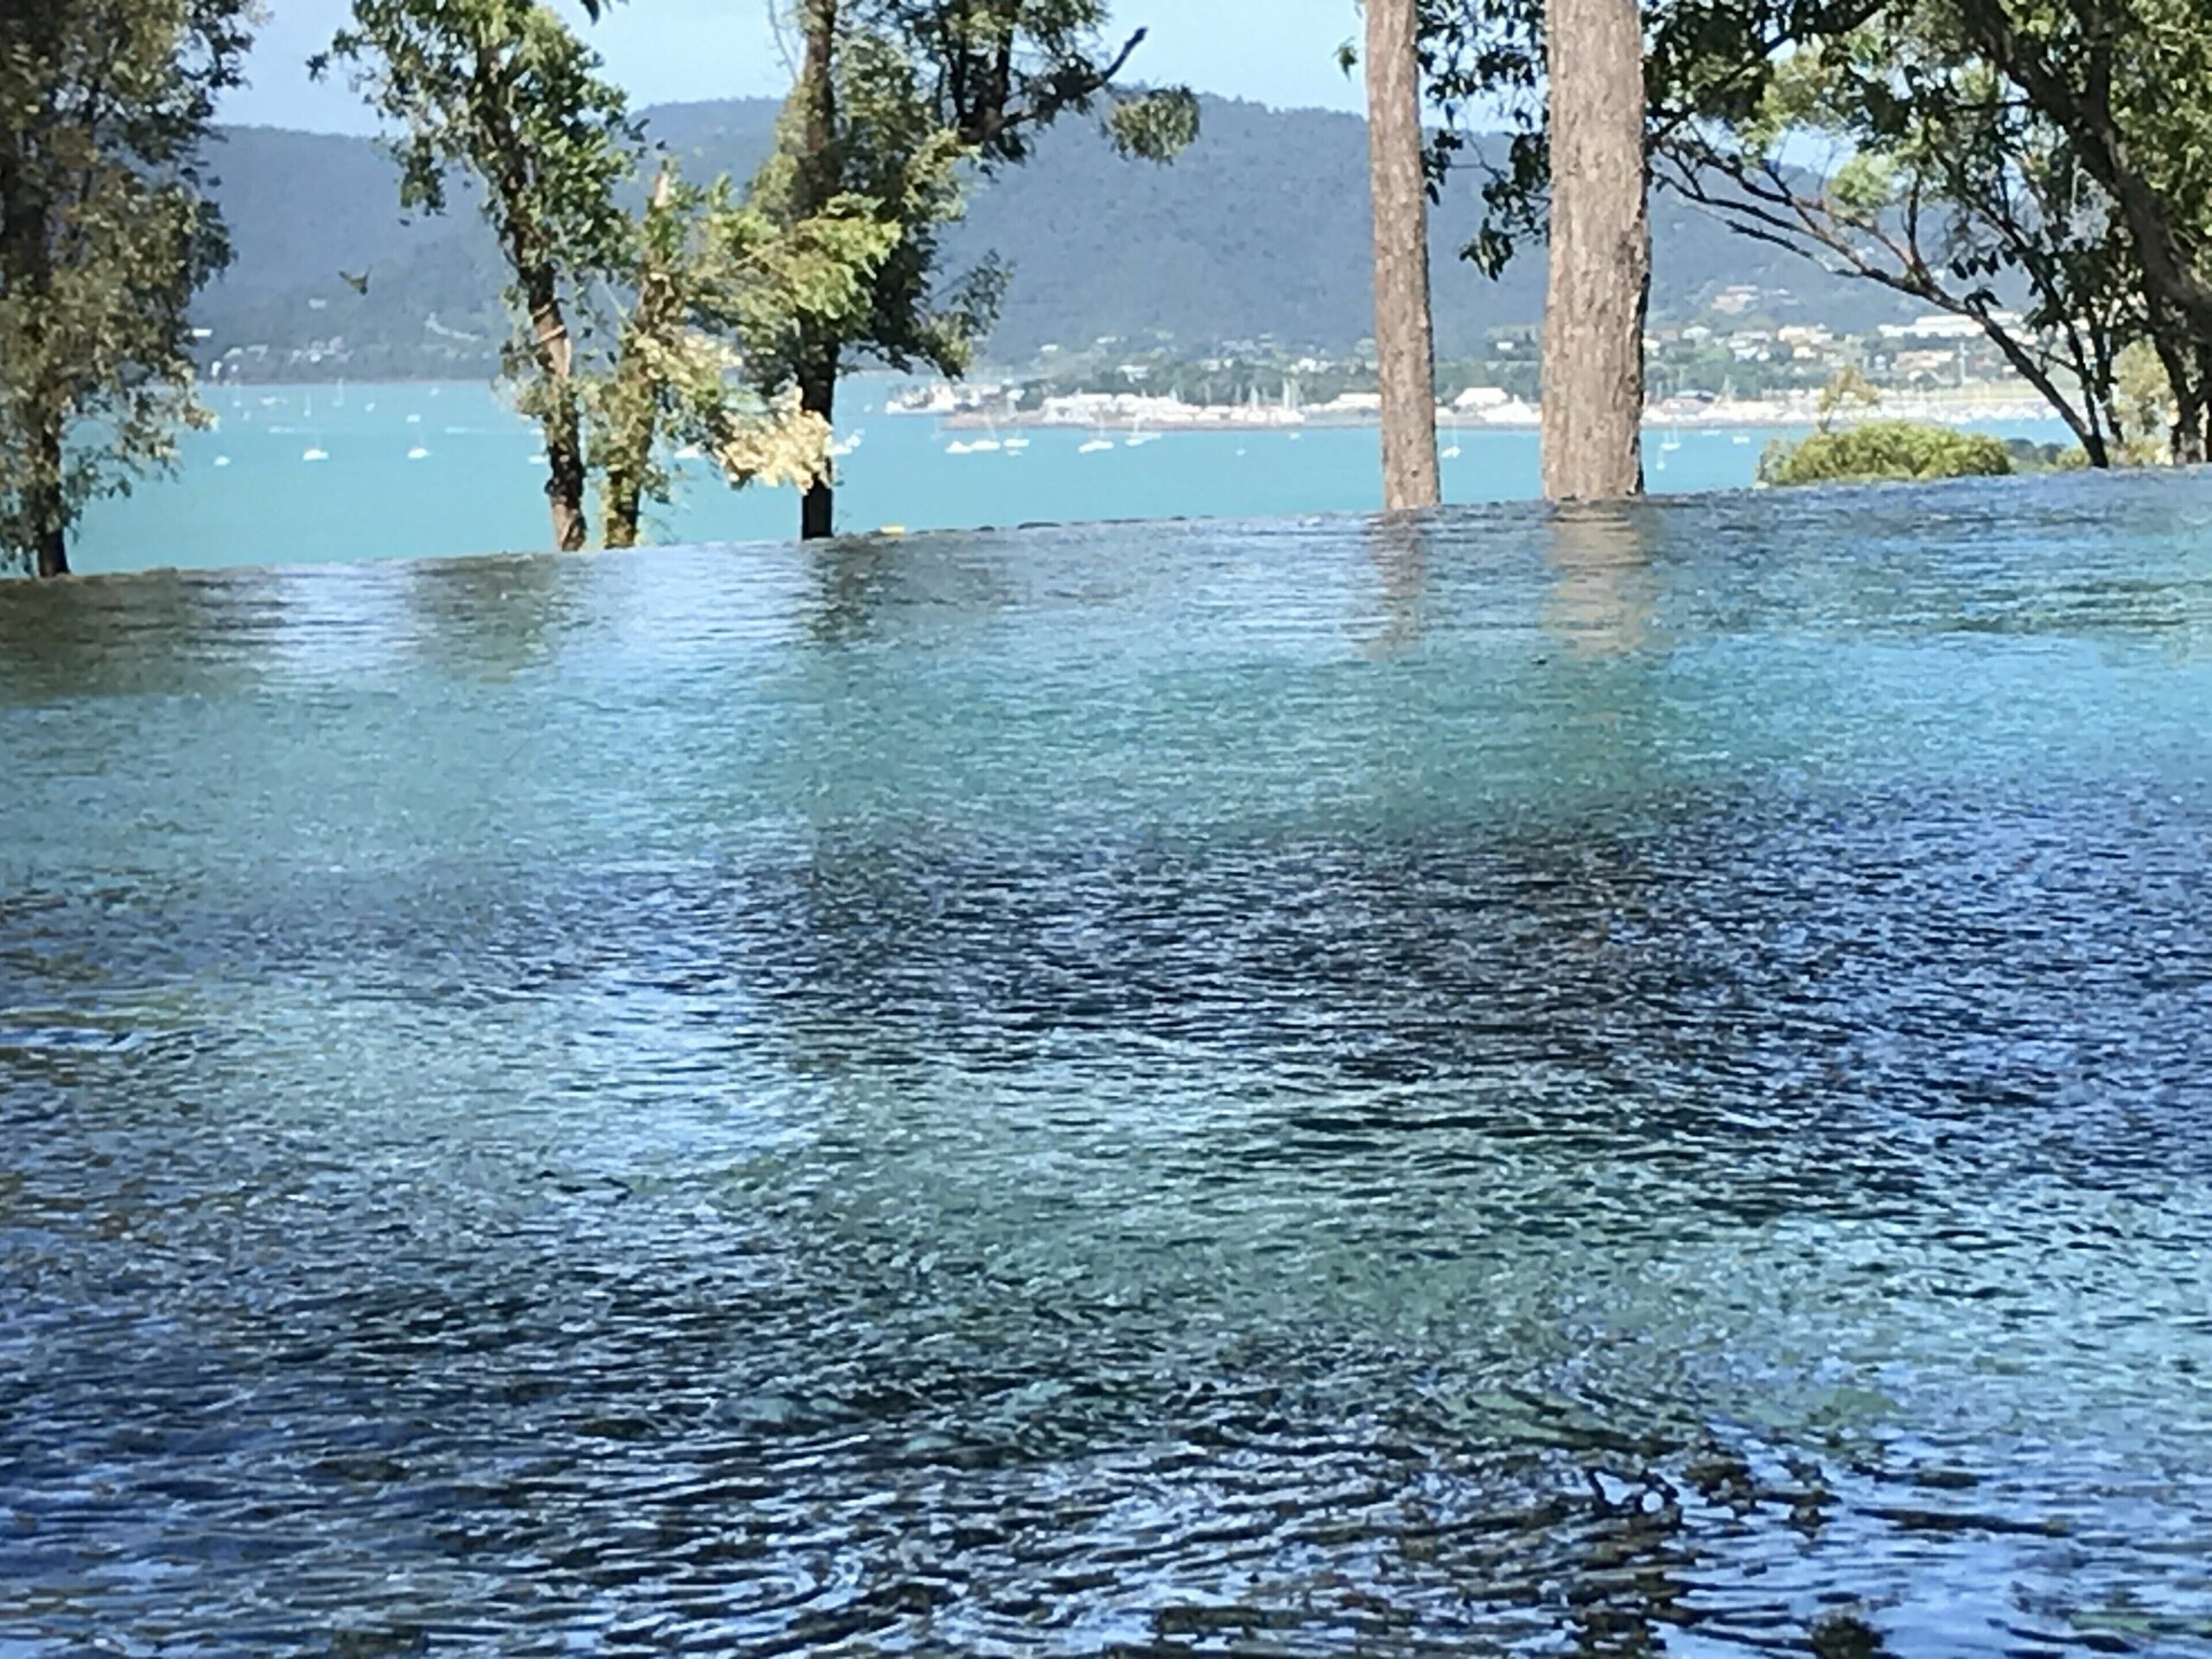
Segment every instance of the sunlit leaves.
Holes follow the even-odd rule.
[[[0,8],[0,564],[34,569],[39,547],[60,545],[90,499],[128,490],[135,480],[174,461],[176,430],[207,419],[194,400],[188,303],[194,292],[229,259],[219,219],[200,190],[203,146],[218,94],[237,82],[251,13],[246,0],[8,0]]]

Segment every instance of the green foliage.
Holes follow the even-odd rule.
[[[1823,434],[1830,429],[1835,416],[1847,407],[1872,407],[1880,404],[1881,393],[1854,363],[1840,369],[1821,390],[1816,408],[1816,426]]]
[[[2089,465],[2088,455],[2080,446],[2015,438],[2005,440],[2005,446],[2013,461],[2015,472],[2022,474],[2065,473],[2083,470]]]
[[[812,329],[849,326],[864,312],[873,274],[898,246],[899,232],[860,197],[836,197],[819,214],[785,227],[753,204],[739,204],[726,177],[703,189],[685,184],[665,167],[636,226],[634,254],[626,271],[632,292],[612,365],[584,376],[582,396],[594,469],[604,478],[604,540],[612,546],[635,541],[642,501],[667,499],[672,482],[660,453],[667,443],[695,446],[713,458],[730,484],[808,485],[828,472],[832,431],[786,394],[763,400],[739,378],[748,365],[734,340],[778,341]]]
[[[1758,467],[1762,484],[1782,486],[1930,480],[1974,476],[2006,476],[2015,472],[2013,456],[2004,442],[1989,435],[1966,433],[1945,427],[1900,421],[1881,421],[1815,435],[1794,444],[1777,442],[1768,448]]]
[[[66,540],[86,502],[173,462],[175,429],[206,419],[194,401],[187,307],[194,292],[229,259],[221,222],[203,191],[202,153],[217,96],[237,83],[251,16],[246,0],[10,0],[0,10],[0,563],[47,575],[67,570]]]
[[[613,200],[615,187],[635,174],[644,142],[620,89],[600,77],[598,60],[549,7],[534,0],[354,0],[353,22],[309,67],[320,77],[334,60],[350,67],[355,86],[396,130],[390,147],[401,168],[401,205],[435,213],[445,210],[449,170],[457,167],[476,173],[487,187],[484,204],[518,266],[556,257],[573,280],[582,280],[618,268],[628,235],[628,221]]]
[[[2155,465],[2170,459],[2169,435],[2177,411],[2177,401],[2169,374],[2151,344],[2138,340],[2120,354],[2114,367],[2115,430],[2124,461],[2132,465]]]
[[[853,327],[901,233],[870,197],[842,191],[779,216],[759,203],[739,204],[727,178],[698,188],[664,164],[640,212],[625,203],[637,182],[646,141],[619,89],[600,77],[598,58],[537,0],[355,0],[354,26],[334,40],[331,58],[351,65],[356,85],[396,129],[402,206],[442,212],[454,168],[473,175],[505,259],[512,327],[504,359],[518,407],[537,421],[545,441],[556,537],[563,546],[582,545],[587,480],[601,478],[603,536],[613,545],[635,541],[643,502],[666,499],[672,480],[660,452],[668,442],[696,444],[718,461],[730,483],[810,481],[828,467],[829,429],[781,401],[742,390],[748,351],[771,359],[782,341],[815,328]]]
[[[866,219],[887,245],[867,289],[837,311],[818,313],[811,327],[773,310],[744,319],[739,333],[754,381],[766,391],[778,392],[803,377],[810,358],[830,346],[858,345],[898,369],[924,362],[950,374],[969,367],[976,340],[987,334],[1003,287],[1003,273],[988,258],[961,279],[939,288],[938,269],[942,229],[965,212],[959,171],[969,151],[959,133],[944,124],[929,98],[918,65],[897,42],[873,32],[841,35],[832,58],[834,120],[823,143],[809,131],[810,107],[796,94],[779,124],[777,148],[753,181],[747,204],[764,223],[797,228],[840,202],[846,224]]]
[[[353,22],[309,68],[320,77],[334,60],[350,66],[353,84],[393,128],[402,206],[437,213],[445,208],[447,170],[459,167],[474,175],[509,270],[508,302],[517,326],[503,355],[518,408],[538,423],[547,457],[546,493],[556,546],[575,550],[584,542],[586,468],[573,315],[588,308],[599,284],[620,278],[634,239],[614,190],[636,173],[642,141],[619,90],[598,76],[598,60],[548,7],[533,0],[354,0]]]
[[[2200,449],[2212,385],[2212,41],[2198,0],[1645,0],[1649,146],[1655,181],[1708,207],[1743,235],[1974,321],[2102,462],[2114,442],[2114,362],[2130,340],[2153,339],[2176,390],[2175,445]],[[1506,164],[1484,169],[1487,214],[1467,253],[1492,271],[1543,228],[1549,162],[1541,92],[1542,0],[1427,0],[1433,96],[1450,124],[1473,111],[1502,112],[1514,132]],[[1439,165],[1451,162],[1462,141],[1450,129],[1438,142]]]
[[[898,238],[874,270],[864,309],[842,317],[812,313],[801,326],[743,331],[749,369],[764,395],[798,387],[810,410],[829,415],[840,369],[855,354],[901,370],[924,364],[950,376],[965,373],[997,317],[1008,273],[993,255],[950,278],[943,270],[943,234],[966,213],[965,179],[1027,162],[1042,132],[1065,117],[1104,108],[1103,127],[1118,151],[1160,162],[1174,156],[1197,134],[1199,106],[1187,90],[1129,94],[1116,81],[1145,37],[1141,29],[1109,50],[1107,0],[799,0],[794,18],[804,43],[803,65],[779,130],[777,151],[756,178],[751,202],[777,223],[791,228],[841,197],[859,201]],[[827,524],[810,513],[810,533]]]

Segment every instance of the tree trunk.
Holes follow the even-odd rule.
[[[588,529],[584,509],[587,474],[573,379],[573,346],[550,268],[539,267],[524,273],[537,364],[547,382],[547,403],[539,417],[549,469],[545,485],[555,545],[562,551],[576,551],[586,545]]]
[[[800,162],[793,217],[800,219],[819,213],[837,191],[836,146],[837,111],[835,62],[839,0],[804,0],[804,46],[799,93],[805,99],[804,154]],[[803,409],[833,423],[842,341],[833,339],[810,339],[804,344],[797,376]],[[810,485],[802,500],[801,539],[823,540],[835,535],[835,494],[833,480],[824,475]]]
[[[626,550],[637,546],[642,514],[642,476],[636,471],[609,467],[603,486],[606,496],[603,515],[602,544],[609,550]]]
[[[2176,419],[2171,434],[2171,460],[2176,466],[2202,465],[2206,459],[2205,410],[2202,392],[2194,391],[2177,400]]]
[[[2173,463],[2177,466],[2203,465],[2207,458],[2207,406],[2212,406],[2212,353],[2192,353],[2194,373],[2185,372],[2175,382],[2176,419],[2171,436]]]
[[[1385,509],[1394,512],[1435,506],[1441,499],[1437,453],[1433,304],[1427,242],[1427,203],[1416,40],[1415,0],[1366,0],[1366,66],[1368,98],[1376,347],[1378,357]]]
[[[545,486],[555,544],[562,551],[578,551],[587,544],[588,529],[583,503],[586,486],[586,467],[573,413],[563,421],[550,418],[544,424],[549,472]]]
[[[30,394],[36,398],[53,401],[37,416],[28,477],[20,486],[35,572],[38,578],[57,577],[70,574],[66,543],[71,514],[65,487],[65,423],[57,393],[43,384]]]
[[[1547,17],[1553,179],[1549,260],[1541,380],[1543,488],[1549,500],[1609,499],[1639,494],[1643,489],[1643,331],[1649,301],[1650,258],[1644,134],[1645,99],[1640,13],[1637,0],[1551,0]]]
[[[630,549],[639,544],[645,483],[661,432],[661,408],[651,366],[653,353],[681,326],[678,278],[664,257],[659,229],[674,200],[675,181],[671,168],[664,162],[653,184],[647,208],[637,292],[623,330],[602,438],[607,447],[602,489],[602,544],[608,549]]]
[[[823,342],[814,359],[802,367],[799,380],[802,408],[831,423],[833,429],[839,365],[839,349],[836,341]],[[807,540],[826,539],[835,535],[835,494],[833,480],[825,474],[809,486],[802,499],[801,539]]]

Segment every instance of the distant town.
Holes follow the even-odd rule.
[[[1647,334],[1648,420],[1661,425],[1795,426],[1813,421],[1821,389],[1850,367],[1881,394],[1880,406],[1844,407],[1834,418],[1847,421],[1879,414],[1947,422],[2040,419],[2050,412],[2043,399],[2012,371],[1973,318],[1935,312],[1853,334],[1790,317],[1801,309],[1789,290],[1743,285],[1720,289],[1695,320],[1656,327]],[[1194,348],[1160,331],[1141,338],[1106,336],[1082,347],[1049,344],[1027,365],[991,368],[965,380],[921,383],[893,395],[892,412],[936,417],[956,428],[1029,427],[1183,430],[1371,424],[1380,407],[1370,345],[1338,354],[1287,345],[1268,335]],[[1438,365],[1440,409],[1447,426],[1512,428],[1536,426],[1540,328],[1534,323],[1491,330],[1482,354]],[[371,379],[342,334],[285,348],[256,341],[224,346],[199,330],[211,378],[223,382]],[[424,329],[461,351],[482,340],[431,317]],[[480,365],[456,364],[456,374],[481,372]]]
[[[1880,412],[1945,422],[2040,419],[2050,412],[2043,398],[2012,370],[1973,318],[1936,312],[1849,335],[1819,323],[1776,321],[1766,313],[1788,294],[1745,286],[1723,290],[1699,321],[1654,328],[1648,335],[1649,419],[1658,424],[1745,426],[1804,424],[1815,419],[1822,389],[1851,368],[1880,395]],[[1178,430],[1352,425],[1373,423],[1380,408],[1373,358],[1367,348],[1341,357],[1288,349],[1269,338],[1228,342],[1197,355],[1158,335],[1138,340],[1108,336],[1081,350],[1052,345],[1025,367],[916,386],[893,397],[893,412],[933,416],[956,427],[1018,426]],[[1492,331],[1483,355],[1438,365],[1439,407],[1448,426],[1533,427],[1538,423],[1539,329],[1534,325]],[[1835,419],[1863,418],[1876,410],[1866,404],[1835,410]]]

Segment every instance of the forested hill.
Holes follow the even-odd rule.
[[[1364,126],[1351,116],[1209,100],[1201,141],[1173,167],[1122,160],[1087,123],[1052,132],[1033,162],[978,188],[969,216],[949,238],[955,268],[994,249],[1013,263],[1015,280],[990,355],[1002,362],[1026,361],[1041,345],[1166,332],[1189,347],[1269,335],[1288,347],[1343,351],[1370,332]],[[488,232],[462,195],[446,217],[402,220],[391,165],[371,141],[253,128],[229,130],[215,169],[238,257],[197,307],[214,352],[260,343],[266,372],[314,372],[286,360],[318,340],[341,340],[345,359],[325,359],[320,373],[359,377],[486,372],[497,349],[500,271]],[[1898,314],[1899,302],[1872,287],[1827,277],[1802,260],[1732,236],[1707,217],[1664,195],[1656,201],[1656,319],[1687,321],[1730,283],[1789,290],[1770,315],[1856,328]],[[1535,321],[1541,308],[1541,251],[1493,283],[1456,257],[1477,218],[1471,178],[1456,186],[1436,216],[1438,327],[1445,354],[1470,353],[1491,328]],[[776,105],[747,100],[662,107],[649,113],[649,130],[698,175],[750,175],[770,145]],[[340,280],[340,270],[368,275],[365,295]]]

